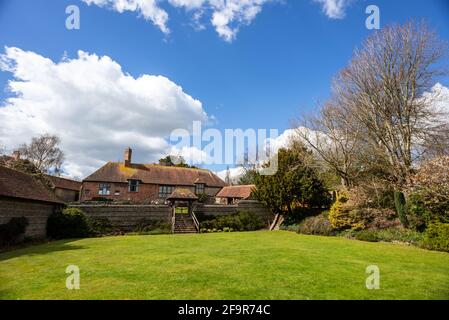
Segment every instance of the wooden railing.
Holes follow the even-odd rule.
[[[192,210],[192,217],[196,228],[198,233],[200,233],[200,225],[198,220],[194,212]]]

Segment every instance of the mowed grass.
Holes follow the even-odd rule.
[[[303,236],[288,232],[254,232],[250,233],[229,233],[193,235],[139,236],[117,237],[54,242],[0,254],[0,299],[210,299],[444,299],[449,299],[449,254],[422,250],[414,247],[382,243],[367,243],[337,238]],[[365,284],[367,276],[365,272],[368,265],[378,265],[381,273],[381,290],[367,290]],[[78,265],[81,272],[81,290],[66,290],[67,265]]]

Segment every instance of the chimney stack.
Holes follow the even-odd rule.
[[[124,160],[125,166],[129,166],[132,162],[132,149],[129,147],[125,149],[124,158]]]
[[[20,160],[21,156],[21,154],[19,150],[15,150],[17,151],[14,151],[12,155],[14,160],[16,161]]]

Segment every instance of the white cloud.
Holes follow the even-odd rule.
[[[136,12],[160,28],[167,35],[170,31],[167,25],[169,20],[168,13],[159,5],[164,2],[176,8],[183,8],[187,12],[192,14],[193,25],[196,30],[203,30],[206,26],[200,21],[206,14],[210,14],[210,22],[220,37],[228,42],[232,42],[236,38],[241,26],[249,25],[262,10],[263,6],[267,3],[272,2],[283,2],[283,0],[81,0],[89,5],[93,4],[101,7],[110,8],[121,13],[127,11]],[[323,11],[330,19],[340,19],[344,17],[346,8],[351,0],[313,0],[321,5]]]
[[[164,10],[158,6],[157,0],[81,0],[89,5],[94,4],[98,6],[103,7],[110,8],[120,13],[127,11],[136,12],[140,14],[144,19],[150,21],[160,29],[163,33],[168,34],[170,31],[167,26],[168,18],[168,13]]]
[[[31,137],[45,133],[56,134],[62,138],[62,147],[66,154],[66,162],[64,168],[70,176],[83,177],[96,169],[106,161],[122,160],[122,151],[127,146],[134,147],[137,161],[145,162],[156,161],[160,157],[168,154],[173,149],[166,139],[174,129],[182,128],[189,129],[193,121],[208,121],[208,116],[202,107],[202,103],[185,93],[182,88],[163,76],[143,75],[137,78],[123,72],[120,65],[107,56],[102,57],[80,51],[77,58],[55,62],[33,52],[27,52],[17,48],[6,48],[0,60],[0,69],[12,73],[14,77],[8,84],[13,97],[5,100],[0,110],[0,143],[11,150],[21,144],[29,141]]]
[[[187,163],[195,165],[202,164],[208,164],[213,163],[213,160],[206,152],[195,147],[183,147],[180,149],[174,146],[173,146],[170,151],[170,155],[180,157],[182,157]]]
[[[326,16],[332,19],[341,19],[345,17],[345,11],[351,0],[315,0],[313,1],[319,3],[322,7],[322,9]]]
[[[447,120],[449,123],[449,88],[444,86],[440,83],[436,83],[432,88],[430,92],[426,92],[424,95],[425,98],[431,100],[435,111],[441,113],[445,114]]]
[[[230,168],[229,170],[229,174],[230,178],[233,183],[237,183],[241,177],[245,174],[245,169],[241,167],[237,167],[235,168]],[[216,175],[222,179],[224,182],[226,179],[228,170],[224,170],[222,171],[216,172]]]

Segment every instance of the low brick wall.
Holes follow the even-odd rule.
[[[29,237],[37,239],[46,237],[46,226],[48,217],[56,210],[61,209],[58,205],[35,201],[7,198],[0,197],[0,224],[5,224],[15,217],[27,217],[29,224],[25,232],[25,237]]]
[[[172,208],[165,206],[143,205],[99,205],[81,204],[79,205],[70,205],[69,208],[79,208],[89,217],[107,218],[115,228],[125,231],[133,231],[136,225],[143,220],[164,221],[171,223]]]

